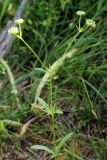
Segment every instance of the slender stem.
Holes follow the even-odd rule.
[[[54,114],[55,116],[54,109],[55,111],[53,103],[53,98],[52,91],[53,93],[52,88],[53,88],[52,83],[53,77],[53,73],[49,72],[49,69],[48,71],[50,74],[50,108],[52,112],[52,127],[53,141],[54,149],[55,151],[56,143],[56,139],[55,124],[55,117]],[[27,44],[21,36],[21,32],[20,31],[20,36],[17,36],[17,38],[19,38],[29,49],[35,56],[42,66],[47,70],[46,66],[45,66],[41,60],[31,47]]]
[[[76,39],[80,33],[79,30],[77,33],[73,38],[68,44],[68,46],[65,51],[61,59],[60,60],[60,61],[56,66],[54,70],[54,74],[55,74],[60,63],[61,64],[63,60],[63,57],[67,52],[72,44]]]
[[[52,92],[53,94],[52,88],[52,84],[53,76],[55,73],[59,64],[57,65],[56,66],[53,73],[50,72],[50,105],[52,112],[52,128],[53,140],[54,150],[55,152],[56,144],[56,136],[55,123],[55,109],[52,107],[54,107],[53,102],[53,97]],[[70,42],[68,45],[68,46],[65,51],[64,54],[65,55],[72,43],[73,43],[80,33],[79,31]],[[63,60],[63,57],[60,61],[61,64]]]
[[[19,29],[20,37],[22,37],[22,33],[21,24],[19,24]]]
[[[52,91],[53,93],[52,88],[52,87],[53,73],[48,72],[50,73],[50,107],[52,108],[50,108],[52,111],[52,127],[53,141],[54,148],[55,150],[56,143],[56,139],[55,126],[55,120],[54,113],[55,115],[54,110],[53,106],[54,108],[53,102],[53,98]],[[21,36],[17,36],[17,38],[19,38],[29,49],[35,56],[42,66],[47,70],[46,66],[45,66],[41,60],[35,52],[25,41]]]
[[[67,52],[72,44],[76,39],[80,33],[81,32],[77,32],[77,33],[69,43],[68,46],[65,51],[64,54]]]
[[[52,112],[52,128],[53,140],[54,150],[55,152],[56,144],[56,136],[55,123],[55,109],[53,108],[54,106],[53,101],[53,97],[52,92],[53,94],[52,88],[52,84],[53,76],[55,73],[59,64],[57,65],[56,66],[53,73],[50,72],[50,105]],[[70,42],[68,45],[68,46],[65,51],[64,54],[65,55],[68,50],[70,46],[75,40],[80,33],[79,31]],[[63,60],[63,58],[62,58],[59,63],[61,64]]]
[[[54,150],[55,152],[56,144],[56,136],[55,123],[55,117],[53,113],[52,118],[52,130],[53,138],[52,142],[53,141]]]
[[[53,96],[52,94],[53,90],[52,92],[53,85],[52,87],[53,76],[51,72],[50,74],[50,104],[52,108],[53,106]]]
[[[29,43],[26,43],[24,39],[22,37],[18,36],[16,37],[19,38],[29,49],[34,55],[43,67],[47,70],[46,66],[45,66],[37,54],[28,44]]]

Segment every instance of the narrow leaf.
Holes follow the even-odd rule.
[[[37,101],[40,102],[38,103],[42,105],[48,114],[52,114],[51,113],[49,106],[44,100],[39,97],[37,97]]]
[[[30,147],[32,148],[30,149],[38,150],[42,150],[47,152],[53,155],[54,153],[52,150],[45,146],[41,145],[35,145]]]
[[[46,73],[46,70],[45,70],[41,68],[35,68],[35,70],[40,71],[44,73]]]
[[[58,154],[60,150],[68,139],[74,134],[72,133],[70,133],[68,134],[62,138],[62,139],[56,147],[55,150],[56,154]]]
[[[55,114],[63,114],[63,112],[59,109],[58,108],[55,112]]]

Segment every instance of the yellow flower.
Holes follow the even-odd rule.
[[[96,26],[95,20],[94,22],[92,19],[87,19],[86,21],[86,25],[89,27],[95,28]]]
[[[78,11],[75,13],[79,16],[84,16],[86,13],[83,11]]]
[[[17,27],[11,27],[10,29],[9,27],[8,33],[10,34],[14,34],[15,35],[19,33],[19,31]]]
[[[25,21],[21,18],[18,19],[14,21],[16,22],[14,23],[19,24],[23,24],[24,22]]]

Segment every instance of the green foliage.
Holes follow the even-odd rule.
[[[56,108],[55,106],[53,107],[49,106],[44,100],[39,97],[37,97],[37,102],[38,102],[38,104],[34,104],[32,105],[32,109],[34,112],[37,112],[39,108],[39,110],[41,110],[47,113],[48,115],[52,115],[52,114],[63,114],[63,112],[60,109]],[[40,105],[38,106],[38,105]],[[39,107],[39,106],[41,106]]]
[[[70,3],[70,0],[60,0],[61,5],[63,12],[64,10],[66,5]]]
[[[66,142],[67,141],[68,141],[73,134],[74,133],[70,133],[68,134],[62,138],[58,144],[57,144],[53,150],[52,150],[45,146],[39,145],[35,145],[31,147],[31,149],[38,150],[42,150],[47,152],[51,154],[52,155],[52,159],[53,158],[57,157],[60,152],[61,148],[63,147]]]
[[[92,149],[96,156],[96,159],[101,160],[99,159],[103,160],[106,160],[107,154],[107,143],[103,141],[105,140],[102,139],[102,140],[91,138],[90,141],[92,148]]]
[[[8,136],[9,138],[9,135],[4,123],[1,119],[0,122],[0,141],[3,139],[7,138]]]
[[[5,128],[3,121],[0,121],[0,130],[1,134],[3,131],[4,133],[6,129]]]
[[[0,17],[0,23],[4,15],[9,4],[10,0],[3,0],[2,5],[2,7]]]
[[[74,133],[70,133],[68,134],[61,139],[59,143],[55,148],[55,156],[60,153],[61,148],[63,147],[67,140],[68,141],[70,139],[73,134]]]

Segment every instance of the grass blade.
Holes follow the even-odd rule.
[[[47,152],[53,155],[54,153],[52,150],[45,146],[41,145],[35,145],[31,147],[31,149],[38,150],[42,150]]]
[[[68,139],[74,134],[72,133],[70,133],[68,134],[62,138],[62,139],[56,147],[55,150],[56,154],[58,154],[60,150]]]

